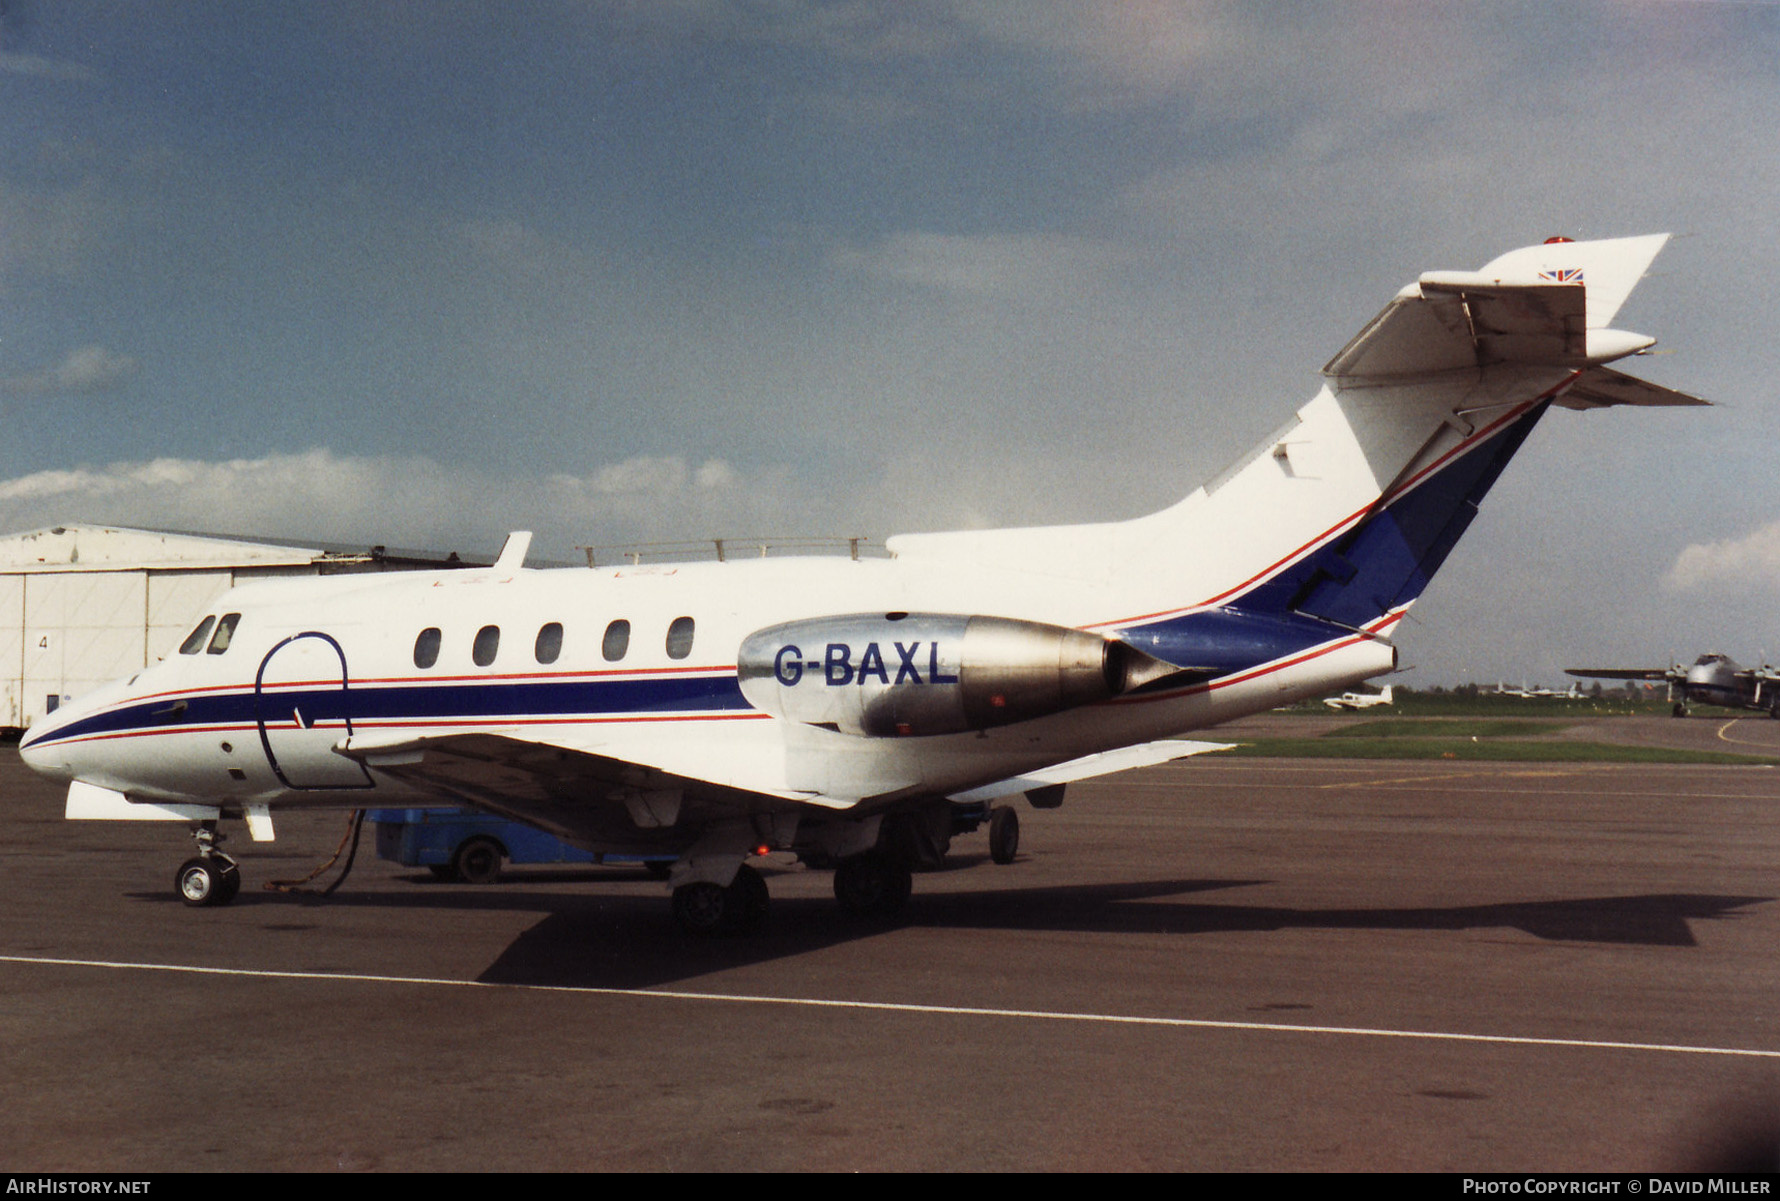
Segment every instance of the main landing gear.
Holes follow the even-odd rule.
[[[911,898],[913,871],[942,867],[953,834],[989,826],[990,857],[997,865],[1014,863],[1020,847],[1020,822],[1014,808],[984,804],[960,805],[941,800],[926,808],[806,830],[803,840],[784,830],[776,843],[783,849],[795,849],[807,868],[833,868],[833,893],[842,911],[851,918],[883,926],[901,917]],[[763,922],[769,902],[766,884],[760,873],[743,862],[723,884],[728,864],[741,857],[740,846],[771,846],[771,842],[742,844],[738,839],[694,849],[673,868],[673,915],[683,932],[700,937],[728,936],[753,931]]]
[[[674,919],[685,933],[700,937],[721,937],[752,932],[764,921],[769,904],[768,888],[760,872],[744,863],[727,887],[699,879],[673,889],[672,904]],[[834,894],[842,909],[852,917],[873,922],[891,922],[904,911],[912,891],[912,871],[904,859],[878,849],[844,858],[834,870]]]
[[[696,881],[674,888],[672,903],[675,920],[685,932],[702,937],[709,937],[743,933],[756,929],[764,919],[770,901],[766,885],[759,871],[743,863],[730,885],[723,886],[707,881]]]
[[[175,890],[185,905],[196,907],[225,905],[234,900],[240,889],[240,874],[236,861],[216,848],[221,839],[216,832],[216,821],[204,821],[195,826],[192,832],[198,847],[198,854],[181,865],[175,874]]]

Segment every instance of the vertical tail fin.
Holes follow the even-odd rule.
[[[1202,492],[1146,522],[1150,575],[1175,539],[1187,541],[1189,561],[1225,563],[1229,584],[1201,589],[1201,603],[1314,618],[1348,627],[1370,628],[1397,615],[1419,596],[1474,517],[1479,504],[1552,401],[1586,378],[1589,403],[1699,403],[1606,371],[1599,363],[1648,347],[1654,340],[1607,327],[1668,236],[1656,235],[1594,242],[1555,241],[1510,252],[1476,272],[1429,272],[1407,287],[1324,368],[1325,386],[1287,428]],[[1196,568],[1159,569],[1179,577],[1177,596],[1192,596]],[[1127,574],[1147,571],[1133,560]]]
[[[1032,569],[1092,585],[1121,618],[1098,622],[1172,663],[1209,668],[1320,643],[1334,630],[1380,635],[1416,600],[1466,530],[1485,495],[1552,402],[1573,406],[1703,403],[1607,369],[1601,364],[1645,349],[1655,340],[1608,327],[1668,235],[1588,242],[1553,241],[1507,253],[1476,272],[1430,271],[1408,286],[1323,368],[1324,386],[1282,429],[1208,484],[1165,511],[1131,521],[1103,525],[907,536],[889,540],[894,554],[965,559],[984,568]]]

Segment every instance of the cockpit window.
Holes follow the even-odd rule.
[[[691,653],[695,630],[693,617],[683,616],[672,621],[667,634],[665,647],[668,658],[678,660],[687,658]]]
[[[441,630],[436,627],[429,627],[420,632],[416,640],[413,655],[414,662],[417,668],[426,669],[436,665],[441,645],[442,637]]]
[[[183,655],[196,655],[203,649],[206,640],[215,621],[214,615],[207,615],[202,620],[179,647],[179,653]]]
[[[231,643],[233,635],[241,616],[239,613],[225,614],[218,622],[207,649],[208,654],[219,655],[227,651]]]

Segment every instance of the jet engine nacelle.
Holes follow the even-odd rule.
[[[1122,642],[1066,627],[998,617],[891,612],[806,619],[762,629],[744,639],[737,657],[742,695],[759,710],[788,719],[853,734],[878,737],[948,734],[1001,726],[1107,700],[1176,670]]]

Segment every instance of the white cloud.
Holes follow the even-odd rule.
[[[0,52],[0,73],[77,82],[96,82],[101,78],[97,73],[88,68],[75,63],[41,56],[11,52]]]
[[[62,189],[15,187],[0,179],[0,293],[30,275],[44,275],[64,279],[80,277],[98,253],[98,247],[117,222],[116,203],[90,181]]]
[[[57,365],[30,373],[0,380],[0,394],[27,395],[66,393],[93,393],[114,390],[136,374],[139,364],[135,358],[113,352],[101,346],[93,345],[73,350]]]
[[[1129,259],[1128,253],[1111,243],[1064,235],[953,235],[909,231],[893,235],[869,247],[837,250],[830,259],[840,269],[862,272],[936,290],[1022,301],[1041,301],[1091,292],[1111,271]]]
[[[1663,578],[1664,587],[1675,592],[1718,593],[1759,588],[1770,590],[1780,586],[1780,520],[1763,526],[1741,537],[1690,544],[1680,551]]]
[[[331,541],[460,549],[497,546],[503,531],[519,527],[536,530],[543,553],[568,558],[575,546],[751,533],[808,532],[808,502],[771,473],[750,478],[719,459],[693,464],[674,456],[640,457],[592,468],[584,474],[502,476],[418,457],[345,456],[320,448],[300,453],[217,461],[169,458],[42,471],[0,481],[0,528],[18,530],[66,521],[103,521],[119,525]]]

